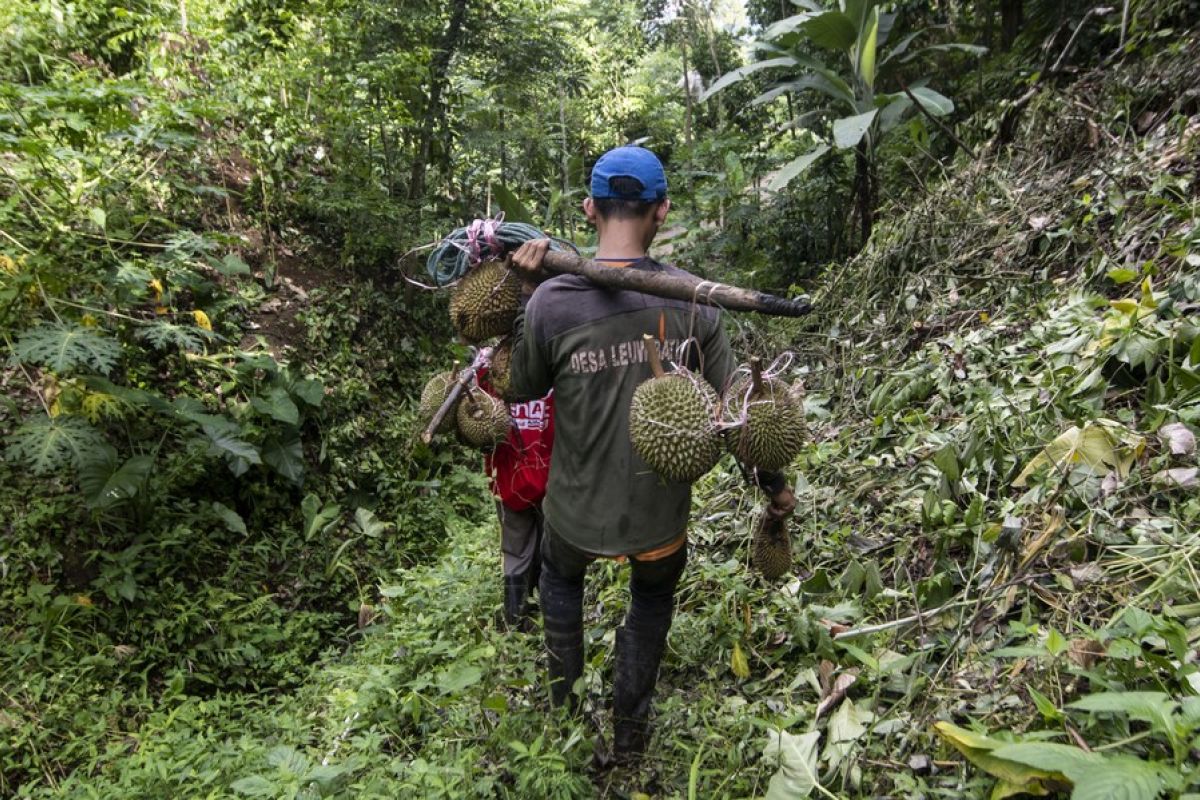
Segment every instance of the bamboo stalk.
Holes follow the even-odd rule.
[[[809,298],[788,299],[762,292],[670,273],[605,267],[594,261],[566,252],[550,251],[544,256],[543,269],[552,272],[579,275],[602,287],[635,291],[656,296],[707,305],[735,311],[753,311],[774,316],[799,317],[811,312],[812,308]]]

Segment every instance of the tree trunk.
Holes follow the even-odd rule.
[[[856,148],[856,203],[860,221],[861,243],[864,247],[870,236],[873,226],[874,192],[873,170],[870,145],[865,141],[861,141]]]
[[[1003,50],[1009,50],[1012,46],[1020,32],[1023,25],[1023,0],[1000,0],[1001,32],[1001,42]]]
[[[439,121],[444,118],[444,106],[442,97],[447,81],[450,64],[461,37],[468,4],[468,0],[455,0],[451,10],[450,20],[439,47],[435,52],[430,63],[428,101],[411,169],[408,198],[413,201],[419,200],[425,193],[426,175],[430,159],[434,134]]]

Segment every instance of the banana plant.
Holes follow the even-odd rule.
[[[757,72],[769,69],[787,70],[791,73],[752,101],[752,106],[767,103],[787,93],[815,92],[820,101],[790,123],[795,128],[811,128],[825,120],[832,120],[828,136],[821,138],[816,146],[784,166],[769,184],[769,190],[779,191],[829,151],[854,149],[856,157],[855,198],[864,243],[870,234],[876,195],[875,154],[880,140],[915,110],[914,102],[930,117],[944,116],[955,109],[952,100],[928,86],[928,76],[883,92],[893,81],[896,68],[932,51],[960,50],[977,56],[986,50],[981,47],[962,43],[938,44],[911,51],[911,46],[926,30],[911,32],[890,47],[886,47],[896,15],[882,11],[875,0],[839,0],[838,9],[824,9],[813,0],[792,0],[806,10],[770,25],[755,46],[764,57],[723,75],[701,96],[701,102]]]

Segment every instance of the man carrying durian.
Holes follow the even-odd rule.
[[[652,376],[643,335],[654,335],[664,359],[688,367],[721,392],[736,365],[716,309],[629,291],[604,289],[574,275],[561,275],[539,283],[515,325],[511,382],[517,395],[533,398],[554,390],[556,440],[546,497],[540,599],[550,670],[551,702],[576,708],[575,685],[584,672],[582,604],[586,567],[598,557],[628,559],[631,566],[629,607],[617,637],[613,705],[613,758],[620,763],[636,758],[646,749],[651,700],[674,608],[675,590],[687,559],[686,530],[690,505],[690,483],[664,481],[635,453],[630,440],[630,404],[635,388]],[[595,164],[583,211],[598,233],[597,262],[615,268],[687,274],[651,259],[647,251],[670,208],[663,165],[651,151],[638,147],[621,147],[605,153]],[[755,481],[772,499],[767,513],[781,519],[792,513],[796,501],[781,474],[755,472]],[[539,270],[550,241],[528,241],[513,253],[512,263],[532,282],[545,278]]]

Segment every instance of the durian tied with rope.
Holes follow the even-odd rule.
[[[770,471],[779,470],[791,463],[803,445],[805,430],[803,404],[792,388],[779,379],[763,375],[759,358],[752,358],[750,362],[750,375],[733,382],[726,392],[723,406],[725,423],[729,428],[726,441],[730,451],[743,464]]]
[[[508,405],[503,401],[481,390],[464,387],[465,396],[458,405],[457,420],[459,433],[464,442],[474,447],[489,448],[497,446],[507,439],[512,425],[512,421]]]
[[[423,428],[430,423],[447,398],[457,378],[458,372],[458,362],[455,362],[450,371],[436,374],[429,380],[423,389],[419,402],[418,418]],[[456,423],[455,408],[451,408],[444,416],[436,429],[436,433],[445,433],[454,430]]]
[[[666,480],[691,483],[711,469],[721,457],[721,448],[714,417],[718,399],[715,391],[700,377],[682,368],[668,374],[664,372],[655,338],[647,335],[643,337],[653,376],[635,389],[630,406],[630,436],[635,452],[657,473]]]
[[[492,260],[479,263],[459,281],[451,296],[449,307],[451,321],[458,333],[469,342],[477,343],[492,337],[508,335],[520,310],[521,280],[517,274],[510,270],[505,261]]]
[[[769,580],[777,579],[788,572],[791,568],[792,561],[791,544],[785,519],[773,517],[770,513],[765,512],[760,515],[754,530],[751,548],[751,561],[753,568]]]

